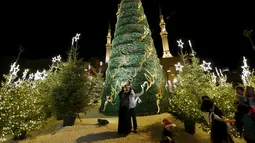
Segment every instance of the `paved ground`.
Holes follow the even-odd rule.
[[[105,116],[102,114],[98,113],[98,106],[90,110],[87,115],[81,115],[82,121],[77,120],[75,126],[61,128],[62,122],[60,121],[51,123],[49,127],[39,133],[33,133],[38,136],[18,142],[23,143],[100,143],[154,143],[158,142],[161,138],[162,125],[160,122],[165,118],[170,118],[177,124],[178,128],[175,129],[178,134],[177,138],[176,136],[177,143],[208,143],[209,137],[206,133],[197,128],[197,133],[193,136],[188,134],[183,131],[183,125],[180,121],[176,121],[168,114],[163,114],[148,116],[138,117],[138,126],[139,124],[138,134],[132,133],[126,137],[121,137],[117,135],[117,117],[113,117]],[[109,120],[110,124],[104,127],[99,127],[95,125],[98,118],[101,118]],[[238,143],[242,143],[244,141],[237,141]]]

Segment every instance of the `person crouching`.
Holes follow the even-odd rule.
[[[173,122],[168,119],[165,119],[162,121],[164,125],[163,134],[163,140],[159,143],[173,143],[175,142],[173,138],[174,134],[173,136],[173,128],[177,127],[176,126]]]

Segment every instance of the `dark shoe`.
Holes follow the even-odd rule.
[[[134,129],[134,133],[137,133],[136,129],[135,131]]]

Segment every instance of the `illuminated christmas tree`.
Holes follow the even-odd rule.
[[[142,5],[141,0],[122,0],[120,5],[120,9],[116,26],[111,52],[111,56],[109,60],[108,68],[106,72],[106,79],[104,91],[102,99],[102,103],[100,111],[105,114],[117,115],[118,113],[119,103],[118,94],[121,90],[122,86],[132,81],[133,85],[133,89],[136,93],[141,91],[141,85],[145,85],[144,86],[145,93],[137,100],[141,102],[137,106],[136,111],[138,115],[152,114],[156,114],[161,108],[161,111],[166,109],[168,104],[167,99],[165,95],[165,82],[163,72],[158,59],[149,27]]]
[[[203,119],[202,113],[200,110],[201,102],[202,104],[201,98],[202,96],[207,95],[208,89],[210,89],[209,79],[208,77],[204,72],[204,71],[199,64],[199,59],[195,57],[192,57],[191,64],[183,62],[181,63],[176,64],[176,70],[179,71],[176,78],[177,81],[176,88],[173,89],[173,91],[172,95],[169,100],[170,102],[170,112],[178,119],[185,122],[190,121],[195,122],[200,120]],[[183,60],[185,59],[184,57]]]

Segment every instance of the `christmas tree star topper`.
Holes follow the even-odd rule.
[[[175,64],[176,70],[176,71],[180,71],[181,73],[183,66],[179,63],[177,64]]]
[[[177,39],[178,47],[183,48],[184,43],[183,43],[181,39],[178,41]]]
[[[80,33],[77,33],[75,37],[72,38],[72,45],[73,45],[75,41],[76,43],[79,39],[80,35]]]
[[[207,71],[212,70],[211,66],[210,68],[211,62],[206,63],[204,60],[202,65],[199,65],[204,69],[202,70]]]

